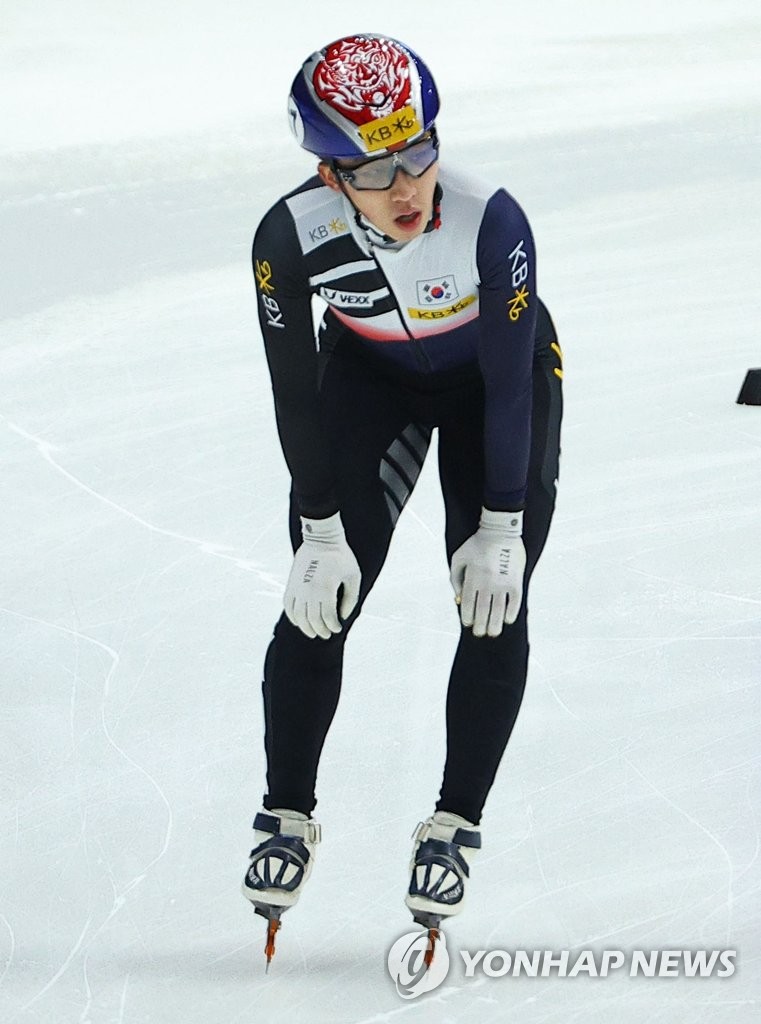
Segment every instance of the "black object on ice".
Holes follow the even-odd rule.
[[[761,368],[748,369],[748,371],[737,399],[737,404],[741,404],[761,406]]]

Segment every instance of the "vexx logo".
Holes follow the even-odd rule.
[[[343,308],[363,307],[368,308],[373,307],[373,299],[372,295],[365,293],[346,291],[325,287],[320,287],[320,294],[329,304]]]

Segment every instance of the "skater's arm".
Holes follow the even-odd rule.
[[[282,448],[293,482],[293,489],[299,512],[305,516],[324,519],[338,510],[319,406],[317,354],[308,278],[292,219],[285,204],[281,201],[269,211],[258,228],[254,241],[252,259],[258,298],[258,312],[272,384],[278,432]]]
[[[535,255],[533,239],[527,219],[514,199],[501,189],[488,202],[477,241],[477,265],[479,276],[480,318],[479,361],[484,381],[486,398],[484,431],[486,472],[484,506],[495,510],[520,509],[524,503],[530,444],[533,344],[537,309]]]

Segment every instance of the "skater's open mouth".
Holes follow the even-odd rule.
[[[420,211],[415,210],[399,215],[395,219],[395,224],[405,230],[410,230],[416,228],[420,221],[421,215]]]

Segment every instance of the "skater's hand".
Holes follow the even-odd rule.
[[[289,620],[311,639],[318,637],[326,639],[342,630],[342,623],[351,613],[357,603],[361,579],[360,567],[346,540],[340,514],[336,514],[326,519],[301,519],[303,543],[296,552],[284,596],[284,611]],[[338,592],[343,585],[343,594],[338,608]]]
[[[479,528],[453,555],[450,576],[463,626],[472,627],[474,636],[499,636],[504,624],[514,624],[520,610],[526,558],[522,537],[523,512],[496,512],[483,508]]]

